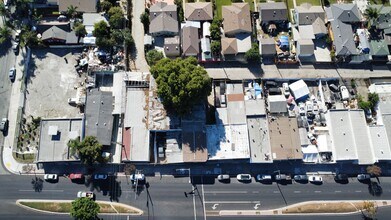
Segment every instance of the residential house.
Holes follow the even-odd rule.
[[[173,36],[178,35],[179,29],[179,25],[177,15],[177,6],[172,4],[168,4],[164,2],[158,2],[150,7],[150,18],[149,33],[153,36]]]
[[[276,55],[276,43],[274,39],[272,38],[261,38],[259,42],[259,51],[261,55],[262,58],[274,58]]]
[[[261,22],[261,26],[268,26],[271,24],[284,24],[288,22],[288,10],[286,5],[285,2],[269,2],[265,3],[259,3],[259,17]]]
[[[325,23],[325,19],[326,15],[325,12],[321,6],[312,6],[312,5],[308,3],[304,3],[299,6],[295,7],[294,12],[294,19],[299,29],[300,36],[301,34],[310,33],[316,38],[320,38],[326,35],[327,31]],[[301,31],[300,28],[304,28],[306,30]],[[305,38],[308,39],[310,38]]]
[[[381,31],[381,37],[384,39],[388,46],[388,49],[391,50],[391,8],[390,6],[378,5],[371,5],[370,7],[376,8],[377,9],[379,13],[379,17],[376,20],[372,21],[372,25],[376,27],[376,29]]]
[[[72,5],[72,6],[77,7],[77,11],[80,12],[97,12],[97,8],[98,0],[57,0],[58,5],[59,7],[59,11],[67,11],[68,7]]]
[[[78,44],[78,38],[73,31],[68,32],[56,26],[52,26],[52,27],[48,29],[41,34],[42,38],[41,36],[42,41],[48,44]]]
[[[370,53],[372,56],[372,60],[375,61],[388,61],[388,57],[390,54],[390,52],[386,41],[384,40],[374,40],[370,41]]]
[[[297,55],[301,62],[309,62],[313,61],[314,55],[314,43],[312,40],[308,39],[301,39],[297,41],[297,50],[296,48]]]
[[[213,20],[213,7],[211,2],[198,2],[194,3],[186,3],[185,6],[185,10],[184,15],[186,19],[186,20],[197,21],[208,21]]]
[[[176,37],[172,37],[166,38],[164,40],[164,52],[167,58],[168,57],[176,57],[180,56],[180,40],[179,36],[174,36]]]
[[[182,47],[182,55],[185,56],[195,56],[197,57],[200,51],[200,45],[199,47],[200,40],[198,30],[199,29],[193,26],[184,26],[182,29],[182,37],[181,41]]]
[[[331,35],[335,49],[335,54],[337,57],[341,57],[345,58],[349,57],[353,58],[354,55],[360,55],[356,47],[354,39],[354,34],[359,27],[361,23],[361,14],[358,9],[356,4],[334,4],[325,9],[326,13],[327,19],[331,24],[332,36]]]
[[[224,18],[223,22],[224,32],[226,36],[232,37],[240,33],[251,33],[252,31],[250,13],[250,8],[248,4],[249,3],[232,3],[232,5],[228,6],[222,6],[222,17]]]
[[[105,16],[100,13],[83,13],[83,24],[85,27],[87,34],[92,36],[92,35],[94,28],[94,24],[99,22],[102,21],[106,22],[109,27],[109,23],[108,20]]]
[[[251,50],[251,36],[252,35],[244,33],[246,34],[236,34],[235,37],[223,37],[221,40],[221,45],[222,49],[221,53],[223,56],[225,60],[231,60],[244,61],[244,55],[250,48]]]

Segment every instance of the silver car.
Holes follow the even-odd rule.
[[[223,181],[231,179],[229,178],[231,177],[227,174],[221,174],[220,175],[219,174],[217,178],[219,181]]]
[[[16,72],[16,70],[13,66],[9,71],[9,78],[11,81],[15,80]]]
[[[250,174],[238,174],[237,176],[237,180],[242,181],[250,181],[252,177],[251,176]]]

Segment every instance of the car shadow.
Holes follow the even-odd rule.
[[[252,180],[238,180],[239,182],[244,184],[248,184],[252,183]]]
[[[226,184],[230,184],[231,183],[231,179],[226,179],[224,180],[217,180],[221,183]]]
[[[294,182],[297,182],[295,183],[304,184],[308,184],[309,181],[307,180],[299,180]]]
[[[213,176],[192,176],[191,179],[191,183],[194,184],[198,184],[211,185],[215,184],[215,177]]]
[[[46,182],[51,184],[55,184],[59,182],[59,179],[55,179],[57,180],[45,180]]]
[[[349,182],[348,178],[347,180],[335,180],[336,183],[343,184],[348,184]]]
[[[323,182],[312,182],[312,184],[317,185],[323,185]]]

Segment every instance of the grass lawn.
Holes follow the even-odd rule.
[[[255,11],[254,8],[255,10],[254,5],[254,0],[243,0],[246,2],[250,5],[250,11]]]
[[[296,2],[297,6],[301,5],[303,3],[309,3],[314,6],[319,6],[321,5],[321,1],[319,0],[296,0]]]
[[[20,202],[20,204],[28,207],[40,210],[54,212],[65,213],[69,213],[71,208],[71,202]],[[139,212],[129,207],[125,207],[114,203],[112,204],[114,208],[114,210],[110,204],[97,202],[99,204],[100,208],[100,213],[117,213],[138,214]]]
[[[14,159],[20,163],[25,163],[25,164],[29,163],[33,163],[35,159],[35,154],[28,153],[24,154],[18,154],[14,152],[13,153]]]
[[[219,17],[221,20],[222,16],[222,6],[227,5],[231,5],[231,0],[216,0],[216,7],[218,19]]]

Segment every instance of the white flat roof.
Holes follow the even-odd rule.
[[[233,102],[228,101],[227,104],[227,112],[228,120],[229,124],[246,124],[246,114],[244,101],[231,101]]]
[[[271,153],[270,137],[269,135],[267,118],[264,116],[259,117],[255,117],[247,118],[247,123],[249,139],[249,143],[251,155],[251,163],[272,163],[273,161]]]
[[[146,103],[146,99],[145,95],[146,91],[142,90],[128,90],[127,93],[127,100],[125,118],[124,124],[125,128],[131,128],[130,151],[129,160],[134,161],[149,161],[150,154],[149,145],[149,131],[147,128],[147,123],[146,119],[147,115],[147,111],[145,109]]]
[[[211,126],[206,126],[207,136],[207,144],[209,159],[207,160],[235,159],[247,159],[250,157],[249,144],[247,125],[213,125]]]
[[[391,153],[389,140],[387,134],[386,127],[384,126],[369,126],[369,130],[371,137],[372,146],[375,157],[377,161],[384,160],[391,160]]]

